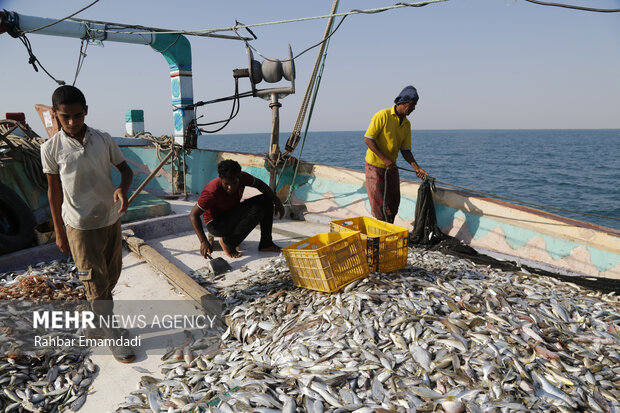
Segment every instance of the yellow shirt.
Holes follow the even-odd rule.
[[[395,163],[398,156],[400,149],[411,149],[411,125],[408,119],[404,118],[401,122],[393,107],[381,110],[374,115],[366,132],[365,137],[373,139],[381,152]],[[368,149],[365,158],[366,162],[370,164],[381,168],[385,168],[383,161],[372,151]]]

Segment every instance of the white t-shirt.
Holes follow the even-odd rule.
[[[43,143],[41,147],[41,157],[44,174],[60,174],[63,192],[62,217],[65,224],[77,229],[86,230],[102,228],[114,224],[120,217],[118,211],[121,202],[114,204],[113,194],[116,189],[112,181],[111,166],[121,164],[125,159],[113,138],[108,134],[99,130],[88,127],[82,145],[75,139],[68,136],[61,130],[50,139]]]

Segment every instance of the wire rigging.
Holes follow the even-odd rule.
[[[79,54],[74,79],[72,84],[74,87],[78,77],[83,65],[85,58],[87,57],[86,53],[87,47],[88,49],[89,41],[86,39],[81,39]],[[85,41],[86,45],[84,46]]]
[[[545,2],[537,0],[525,0],[525,1],[536,4],[540,5],[557,7],[566,8],[584,11],[596,12],[607,13],[611,13],[620,12],[620,9],[606,9],[594,8],[579,6],[560,3],[555,3]]]
[[[27,31],[24,33],[33,33],[52,26],[70,18],[89,8],[101,0],[96,0],[91,3],[83,8],[75,12],[68,16],[58,20],[46,25],[42,26],[38,28]]]
[[[250,44],[246,39],[245,44],[252,49],[258,55],[262,57],[263,59],[274,62],[277,61],[284,62],[293,61],[306,53],[311,50],[324,44],[338,30],[344,21],[347,16],[343,16],[342,18],[333,31],[329,35],[319,42],[305,49],[301,52],[291,58],[281,59],[270,58],[263,55],[260,51]],[[237,31],[235,29],[234,32],[238,35]],[[319,56],[321,53],[319,51]]]
[[[357,9],[346,12],[324,15],[284,20],[251,24],[234,24],[236,25],[221,28],[192,30],[170,30],[160,29],[150,32],[141,30],[140,32],[105,29],[93,29],[93,31],[123,34],[175,34],[203,36],[206,34],[213,34],[217,32],[228,31],[234,31],[239,29],[289,23],[345,16],[356,14],[373,14],[404,7],[420,7],[436,3],[445,2],[449,0],[426,0],[421,2],[411,3],[407,3],[401,2],[390,6],[386,6],[372,9]],[[128,26],[137,28],[139,26]]]
[[[231,108],[231,112],[228,119],[221,120],[207,123],[197,124],[195,125],[200,126],[205,126],[212,125],[220,123],[225,123],[220,128],[213,130],[207,130],[199,128],[198,131],[206,133],[215,133],[220,131],[226,127],[230,122],[230,121],[236,117],[239,112],[240,108],[240,98],[238,80],[239,79],[235,78],[235,93],[233,96],[233,103]]]
[[[312,102],[310,105],[310,113],[307,120],[301,147],[293,176],[289,188],[288,195],[284,203],[292,206],[291,199],[293,192],[296,187],[295,183],[297,176],[303,150],[318,93],[327,56],[327,50],[329,45],[332,32],[333,22],[333,18],[330,18],[324,34],[324,42],[317,57],[311,78],[308,85],[296,123],[295,128],[288,139],[285,147],[286,151],[285,156],[294,151],[299,142],[302,125],[308,108],[308,104],[312,94]],[[338,9],[339,0],[335,0],[332,9],[332,14]]]
[[[18,37],[25,47],[29,55],[29,59],[28,63],[32,65],[36,73],[38,70],[37,63],[45,73],[59,85],[65,85],[65,82],[57,79],[49,73],[33,53],[31,45],[29,40],[23,32]]]

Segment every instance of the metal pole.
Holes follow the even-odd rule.
[[[184,149],[183,152],[183,183],[184,199],[186,200],[188,199],[187,184],[186,164],[186,154]]]
[[[275,193],[276,189],[277,163],[280,154],[279,143],[279,109],[282,105],[279,102],[277,93],[271,93],[271,102],[269,106],[272,110],[272,129],[270,147],[269,158],[273,167],[270,170],[270,179],[269,186]]]
[[[131,196],[128,201],[129,206],[137,196],[142,190],[159,171],[173,154],[173,149],[171,148],[170,152],[166,156],[160,163],[142,183]]]

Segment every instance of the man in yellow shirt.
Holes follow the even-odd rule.
[[[429,175],[417,163],[411,151],[411,125],[407,117],[413,112],[419,99],[417,91],[413,86],[406,86],[394,100],[395,106],[381,110],[374,115],[364,136],[364,140],[368,147],[365,159],[366,163],[365,170],[367,192],[373,217],[392,223],[398,211],[400,200],[399,175],[396,163],[399,150],[403,157],[414,169],[419,179],[424,179]]]

